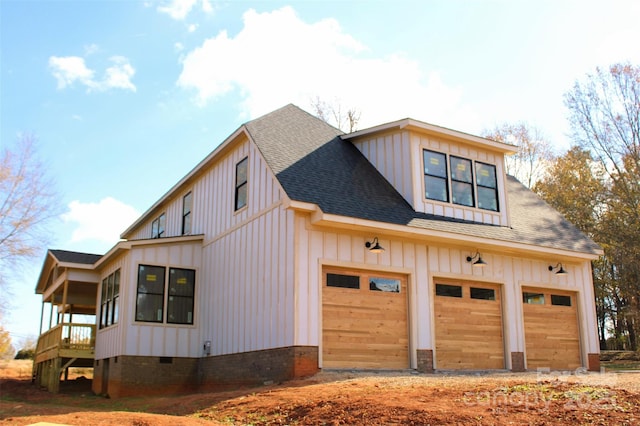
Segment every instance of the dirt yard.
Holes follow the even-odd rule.
[[[220,393],[205,393],[168,397],[139,397],[113,400],[95,396],[90,392],[90,380],[81,377],[62,384],[60,394],[52,395],[31,384],[27,369],[4,368],[0,367],[0,425],[28,425],[41,422],[75,425],[177,426],[182,425],[418,425],[437,424],[482,425],[559,425],[573,424],[604,425],[640,425],[640,373],[577,374],[573,375],[527,373],[523,374],[500,373],[488,374],[448,374],[422,375],[407,373],[324,372],[310,378],[256,388]]]

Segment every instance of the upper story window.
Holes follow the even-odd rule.
[[[235,210],[238,210],[247,205],[247,196],[248,174],[248,158],[247,156],[236,165],[235,188]]]
[[[151,238],[161,238],[165,236],[166,217],[165,213],[162,213],[161,215],[152,222],[152,234]]]
[[[193,201],[192,196],[192,192],[190,192],[183,197],[183,204],[182,227],[182,234],[187,235],[191,233],[191,229],[192,217],[191,217]]]
[[[425,196],[428,199],[470,207],[476,207],[487,210],[498,211],[498,196],[496,170],[496,166],[450,155],[448,160],[446,154],[425,150],[423,152]],[[475,171],[473,166],[475,162]]]
[[[478,194],[478,207],[482,209],[498,211],[498,195],[497,188],[496,167],[492,165],[476,162],[476,170]]]
[[[106,278],[102,282],[101,310],[100,315],[100,329],[117,323],[119,314],[119,302],[120,274],[120,269],[111,274]]]

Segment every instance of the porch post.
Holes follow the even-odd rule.
[[[42,333],[42,328],[43,324],[44,312],[45,301],[43,300],[41,304],[41,313],[39,327],[39,337]]]

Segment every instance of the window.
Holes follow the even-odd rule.
[[[152,222],[152,238],[160,238],[164,237],[165,231],[166,220],[166,216],[164,212],[161,215]]]
[[[446,202],[450,201],[454,204],[494,211],[499,211],[496,170],[494,165],[486,164],[455,156],[449,156],[449,170],[447,166],[447,155],[442,153],[427,150],[423,150],[425,193],[425,198],[437,201]]]
[[[138,275],[137,299],[136,308],[136,321],[177,324],[193,324],[194,320],[195,270],[178,268],[169,268],[168,280],[165,279],[166,268],[161,266],[140,265]],[[165,306],[165,289],[167,294]]]
[[[472,299],[489,300],[494,301],[496,300],[495,293],[494,289],[485,288],[481,288],[471,287],[470,290],[470,296]]]
[[[191,233],[191,217],[192,205],[193,201],[192,200],[192,193],[190,192],[183,197],[183,204],[182,227],[182,235],[187,235]]]
[[[476,165],[476,170],[478,193],[478,207],[487,210],[498,211],[498,200],[497,185],[496,170],[495,166],[477,162]]]
[[[439,296],[451,297],[462,298],[462,287],[454,285],[436,284],[436,295]]]
[[[447,202],[449,201],[448,194],[446,158],[444,154],[438,153],[432,151],[424,150],[424,157],[425,191],[427,199]]]
[[[327,281],[326,283],[328,287],[336,287],[354,289],[360,289],[360,280],[359,276],[345,275],[339,274],[327,273],[326,279]]]
[[[100,314],[100,329],[118,323],[119,307],[118,303],[119,301],[120,274],[120,270],[117,270],[102,281],[101,313]]]
[[[535,293],[523,292],[523,302],[526,304],[537,304],[544,305],[545,303],[544,294],[539,293]]]
[[[195,270],[186,269],[170,268],[169,277],[169,287],[167,305],[167,322],[174,324],[193,324],[194,297],[195,275]]]
[[[471,161],[469,160],[451,156],[450,159],[451,166],[452,194],[452,202],[456,204],[474,207],[473,181],[472,176]]]
[[[165,273],[165,268],[156,266],[140,265],[138,275],[137,297],[136,306],[136,320],[150,322],[163,322],[164,291]]]
[[[370,290],[375,291],[400,293],[401,281],[398,279],[386,278],[370,277],[369,282]]]
[[[571,297],[566,295],[553,295],[552,293],[551,298],[551,303],[552,305],[561,306],[572,306],[571,299]]]
[[[247,187],[248,179],[247,175],[248,167],[248,158],[244,158],[243,160],[239,162],[236,166],[236,173],[235,196],[235,210],[238,210],[247,205]]]

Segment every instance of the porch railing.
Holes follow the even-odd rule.
[[[92,352],[95,345],[95,325],[89,324],[63,323],[65,324],[59,324],[39,336],[35,354],[39,354],[54,349],[69,349]]]

